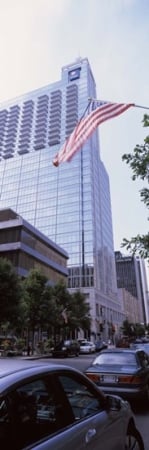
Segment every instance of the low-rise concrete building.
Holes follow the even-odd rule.
[[[68,272],[67,265],[68,255],[66,251],[43,234],[11,209],[0,210],[0,257],[4,257],[11,261],[18,275],[25,277],[27,276],[30,270],[36,268],[46,275],[51,285],[56,284],[59,280],[67,281]]]

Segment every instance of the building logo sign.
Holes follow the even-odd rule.
[[[81,68],[80,66],[79,68],[77,68],[68,72],[68,77],[69,81],[72,81],[80,78],[80,74]]]

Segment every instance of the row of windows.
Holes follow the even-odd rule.
[[[56,219],[56,214],[55,209],[57,206],[58,222],[60,219],[62,223],[73,220],[77,221],[78,219],[79,213],[81,213],[80,207],[78,202],[70,203],[63,205],[64,204],[58,205],[57,198],[51,198],[45,199],[43,204],[43,197],[41,202],[37,196],[36,189],[29,189],[27,192],[28,195],[21,195],[17,198],[17,191],[12,191],[6,192],[1,194],[1,203],[7,200],[5,207],[9,203],[7,202],[15,201],[21,211],[26,211],[27,209],[36,208],[36,217],[44,217],[49,216],[49,218],[55,217]],[[92,215],[90,210],[88,210],[88,204],[86,204],[86,208],[84,204],[84,220],[92,223]],[[82,223],[81,217],[80,220]]]
[[[37,166],[35,167],[40,167],[40,169],[46,167],[46,169],[48,164],[49,166],[49,173],[51,172],[52,175],[53,171],[53,166],[51,165],[52,151],[50,154],[48,148],[46,148],[44,152],[42,151],[38,153],[34,154],[35,153],[30,153],[26,159],[26,156],[21,158],[16,155],[14,159],[8,161],[7,166],[7,171],[14,169],[16,170],[22,166],[23,173],[24,172],[26,172],[32,170],[32,167]],[[80,161],[79,154],[72,160],[71,164],[71,168],[73,165],[73,173],[75,168],[77,170],[80,165]],[[70,165],[64,165],[62,170],[61,175],[66,173],[69,174]],[[1,164],[0,165],[0,172],[4,172],[4,163],[3,163]],[[55,151],[54,150],[53,157],[55,153]],[[88,161],[86,161],[86,164],[88,164]],[[84,163],[85,165],[85,160]]]
[[[9,190],[1,190],[1,200],[8,199],[16,198],[16,202],[22,206],[33,201],[37,200],[38,211],[41,204],[41,212],[42,214],[44,209],[48,208],[48,210],[53,206],[57,205],[57,210],[58,214],[63,213],[61,214],[67,213],[68,219],[72,212],[81,213],[80,202],[79,197],[77,203],[71,201],[71,196],[62,198],[60,202],[55,196],[53,192],[45,192],[43,195],[43,192],[37,193],[37,187],[34,182],[30,187],[26,186],[26,189],[20,190],[21,186],[14,184],[9,185]],[[88,202],[84,202],[83,206],[84,216],[85,220],[91,219],[92,215],[89,209]],[[18,189],[19,191],[19,197],[18,194]],[[43,200],[45,201],[43,205]],[[108,227],[107,232],[108,234]],[[40,201],[41,198],[41,203]]]
[[[35,259],[31,256],[25,253],[21,252],[7,252],[7,259],[9,259],[16,268],[21,268],[28,271],[32,269],[37,269],[44,273],[47,278],[53,283],[57,283],[61,280],[67,279],[66,278],[63,274],[58,272],[39,261]],[[1,257],[6,257],[6,253],[5,252],[1,252]]]
[[[10,184],[16,180],[16,181],[21,180],[21,183],[25,185],[25,183],[37,178],[38,176],[39,184],[44,182],[46,176],[46,180],[50,182],[50,189],[52,188],[54,191],[56,183],[55,174],[51,173],[48,166],[46,169],[40,169],[38,163],[35,163],[35,164],[34,168],[30,167],[27,168],[25,172],[19,168],[19,170],[8,170],[3,181],[1,176],[1,182],[4,185]],[[70,173],[67,178],[65,177],[64,179],[60,178],[58,182],[59,189],[62,185],[64,191],[69,187],[73,187],[74,183],[76,185],[75,181],[78,174],[77,175],[76,170],[75,173],[72,172],[70,177]],[[86,177],[83,177],[84,187],[83,189],[86,191],[91,189],[91,185],[86,182]]]
[[[50,259],[60,265],[66,267],[66,259],[65,257],[61,255],[53,249],[49,247],[48,246],[47,244],[37,239],[31,234],[22,230],[21,237],[21,241],[25,244],[32,248],[46,257]]]
[[[14,197],[13,192],[14,192],[17,198],[19,194],[20,199],[24,202],[31,192],[36,192],[37,195],[38,193],[38,198],[39,200],[47,197],[48,198],[52,200],[52,199],[57,198],[57,203],[58,207],[60,207],[66,205],[80,205],[81,199],[81,198],[78,187],[78,194],[76,189],[76,192],[73,185],[71,190],[70,188],[69,191],[70,195],[69,196],[66,190],[61,197],[56,195],[56,188],[55,190],[50,192],[50,186],[49,188],[49,192],[47,191],[46,193],[46,186],[43,186],[43,189],[41,189],[42,185],[37,185],[37,180],[33,180],[33,183],[29,184],[25,183],[27,185],[22,185],[18,183],[12,183],[1,187],[1,194],[3,194],[5,198]],[[88,211],[89,209],[88,203],[91,198],[91,196],[90,192],[89,192],[85,194],[85,198],[83,199],[84,211]],[[78,208],[77,206],[76,211]]]
[[[36,250],[43,255],[49,258],[53,261],[62,266],[66,267],[66,258],[61,255],[51,248],[50,248],[45,244],[38,240],[32,235],[22,230],[22,233],[20,229],[21,228],[13,228],[11,229],[6,229],[0,230],[0,244],[16,242],[18,242],[22,241],[23,243]]]
[[[5,124],[6,122],[9,126],[9,123],[13,122],[15,123],[19,118],[21,109],[19,106],[18,111],[8,112],[7,111],[3,114],[2,115],[3,111],[0,111],[0,123]],[[52,112],[60,112],[61,110],[62,104],[61,95],[60,97],[56,99],[56,98],[51,99],[50,106],[50,116],[52,116]],[[37,103],[36,113],[36,117],[37,119],[38,115],[48,113],[49,108],[48,101],[41,102]],[[77,96],[78,98],[77,92],[74,92],[73,96],[67,95],[66,98],[66,108],[71,108],[71,106],[77,108],[78,104]],[[33,105],[31,105],[27,107],[23,107],[22,112],[21,120],[24,118],[32,117],[34,110]]]
[[[91,275],[91,277],[87,276],[81,276],[83,277],[79,276],[81,277],[68,277],[68,288],[72,288],[87,287],[93,287],[94,285],[94,279]]]
[[[80,253],[76,254],[70,255],[69,254],[68,267],[74,266],[78,266],[80,263]],[[92,252],[90,253],[85,253],[84,258],[85,256],[85,264],[88,265],[92,265],[93,263],[93,256]]]
[[[15,228],[11,229],[4,229],[0,230],[0,244],[8,243],[13,242],[18,242],[20,241],[21,231],[19,228]]]

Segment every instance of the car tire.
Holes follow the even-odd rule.
[[[128,429],[125,441],[125,450],[144,450],[144,445],[143,440],[140,433],[134,426],[130,426]]]

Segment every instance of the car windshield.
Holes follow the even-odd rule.
[[[89,346],[90,344],[86,342],[82,342],[81,345],[82,346]]]
[[[128,354],[120,353],[116,353],[112,352],[114,353],[105,353],[101,354],[94,360],[93,364],[96,365],[106,364],[107,365],[125,365],[137,366],[136,356],[132,353]]]

